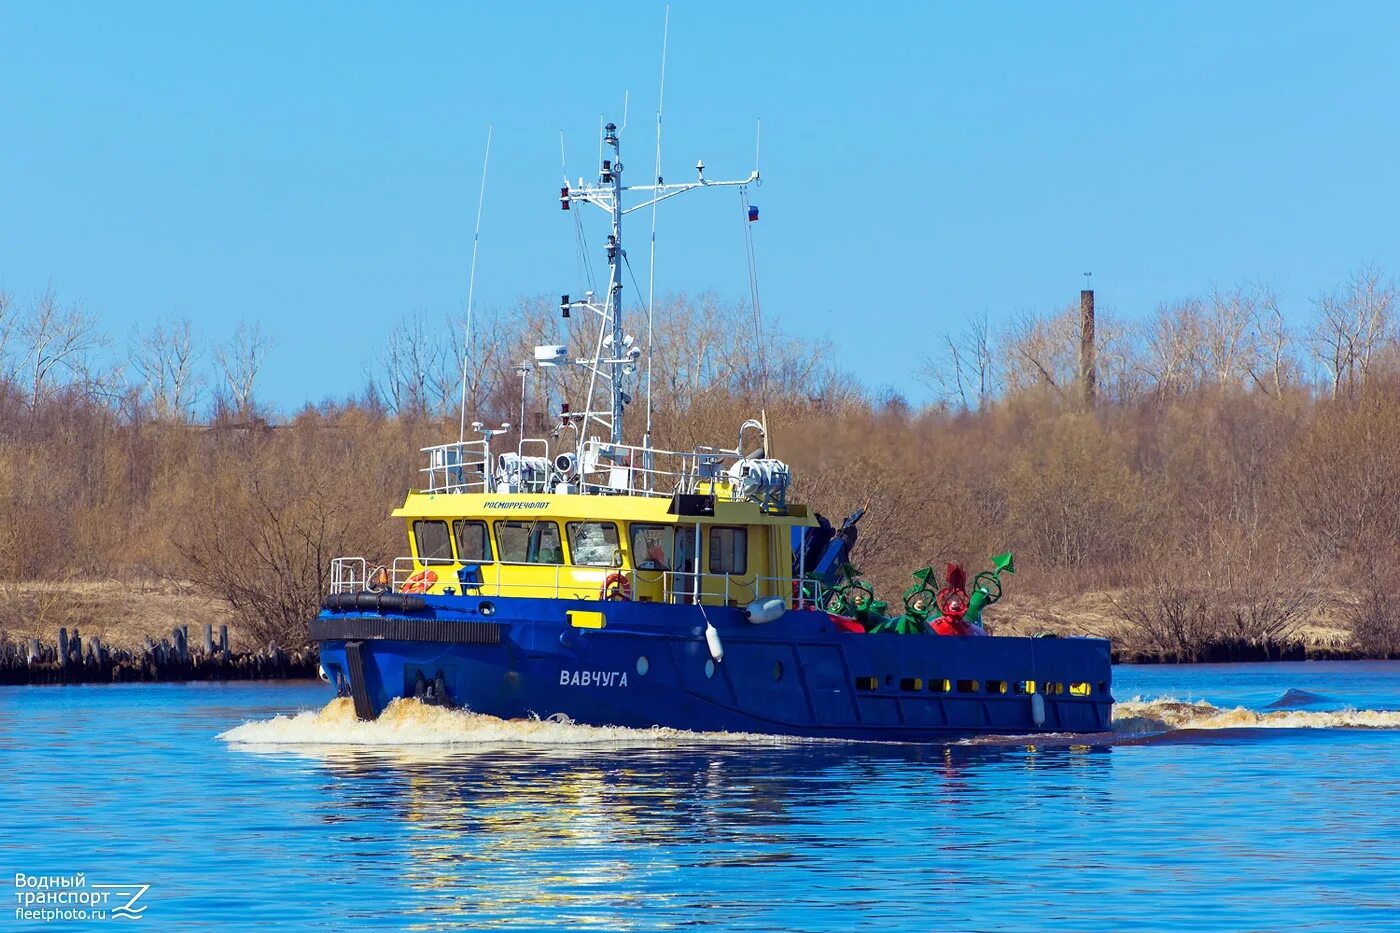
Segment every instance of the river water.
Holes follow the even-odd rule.
[[[1116,668],[1117,730],[1091,739],[1011,739],[919,746],[818,742],[520,723],[403,704],[376,724],[362,724],[319,683],[0,688],[0,868],[4,877],[84,875],[83,883],[150,884],[141,901],[143,927],[180,929],[281,925],[321,929],[674,929],[703,923],[738,930],[1400,930],[1400,663],[1354,662]],[[60,929],[100,925],[19,920],[8,898],[2,926]]]

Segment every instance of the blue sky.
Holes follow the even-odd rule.
[[[838,340],[844,365],[874,389],[891,385],[926,398],[912,375],[927,339],[986,311],[994,322],[1071,302],[1090,270],[1101,304],[1131,317],[1214,284],[1270,282],[1299,322],[1313,297],[1367,261],[1400,272],[1395,167],[1400,141],[1400,3],[885,4],[677,2],[672,5],[663,174],[679,180],[703,157],[711,177],[743,176],[753,164],[755,121],[762,119],[762,219],[755,231],[765,312],[792,330]],[[557,207],[562,129],[572,178],[596,172],[598,116],[621,122],[624,93],[631,92],[624,155],[636,178],[651,172],[662,4],[70,3],[0,1],[0,286],[24,300],[49,284],[97,314],[120,348],[133,328],[188,315],[206,341],[226,337],[239,320],[259,321],[275,340],[263,395],[283,408],[359,391],[373,336],[409,312],[454,312],[464,307],[485,127],[495,125],[478,275],[478,304],[504,307],[521,295],[579,293],[573,226]],[[733,191],[682,197],[660,219],[659,288],[748,295],[739,204]],[[630,228],[633,264],[645,269],[646,220]]]

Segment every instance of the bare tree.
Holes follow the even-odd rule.
[[[1003,368],[1007,390],[1022,391],[1046,386],[1062,397],[1078,378],[1079,314],[1076,307],[1066,309],[1048,318],[1026,312],[1011,326],[1009,339],[1005,344]]]
[[[1255,291],[1243,288],[1225,289],[1213,288],[1201,315],[1202,333],[1201,359],[1203,380],[1220,387],[1245,387],[1249,374],[1257,368],[1260,352],[1258,323],[1260,307],[1259,296]]]
[[[1195,299],[1186,299],[1172,304],[1159,306],[1147,329],[1142,367],[1157,393],[1164,396],[1181,395],[1199,385],[1203,365],[1201,355],[1205,328],[1200,302]]]
[[[390,329],[372,364],[371,382],[393,413],[418,417],[447,412],[455,407],[460,378],[457,368],[455,330],[450,321],[432,323],[422,311],[403,319]]]
[[[5,290],[0,290],[0,379],[9,378],[13,375],[9,369],[9,361],[8,354],[10,340],[15,328],[15,311],[11,296]]]
[[[61,379],[66,375],[68,384],[87,384],[93,375],[88,354],[105,344],[105,340],[96,327],[96,322],[77,305],[61,306],[51,286],[35,302],[27,318],[20,322],[19,329],[25,355],[19,367],[27,384],[28,403],[32,411],[59,387]]]
[[[999,392],[1001,382],[998,362],[993,351],[990,321],[985,311],[981,317],[972,318],[960,334],[945,334],[942,340],[946,352],[925,357],[921,370],[922,380],[941,394],[946,401],[956,401],[962,409],[983,411]]]
[[[239,504],[233,508],[202,510],[192,521],[192,529],[180,550],[192,575],[229,603],[246,633],[259,644],[269,640],[283,646],[300,647],[307,637],[306,620],[313,616],[327,585],[328,566],[333,555],[353,552],[344,500],[336,501],[319,487],[290,494],[285,488],[275,489],[255,475],[245,479],[245,489],[231,498]]]
[[[1281,397],[1285,387],[1296,378],[1297,367],[1291,335],[1282,315],[1276,294],[1267,286],[1256,286],[1256,292],[1258,305],[1255,324],[1257,337],[1258,353],[1250,375],[1255,385],[1266,394],[1276,399]]]
[[[158,417],[179,420],[187,419],[194,404],[199,380],[194,368],[198,353],[194,345],[189,319],[181,318],[167,324],[158,323],[134,342],[130,352],[131,365],[141,381],[141,392]]]
[[[229,341],[215,348],[214,358],[227,386],[235,412],[242,418],[249,418],[254,412],[254,395],[257,379],[271,346],[271,340],[262,332],[259,324],[240,323]]]
[[[1310,333],[1310,351],[1315,361],[1329,374],[1331,396],[1335,398],[1344,392],[1352,398],[1371,376],[1379,355],[1396,340],[1396,312],[1397,290],[1393,280],[1384,279],[1376,266],[1367,266],[1356,272],[1340,289],[1315,299],[1316,319]]]

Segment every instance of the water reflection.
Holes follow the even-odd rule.
[[[1015,806],[1042,805],[1045,797],[1073,798],[1075,809],[1102,806],[1110,754],[1106,747],[1024,747],[855,745],[842,743],[768,747],[720,746],[657,749],[394,747],[367,748],[340,746],[256,749],[261,755],[313,757],[325,767],[326,822],[362,819],[367,811],[407,828],[402,882],[420,895],[414,906],[426,927],[467,915],[483,925],[533,924],[566,915],[570,925],[617,927],[682,925],[693,910],[717,921],[731,908],[707,901],[705,886],[665,881],[679,874],[712,874],[718,869],[751,870],[771,880],[778,873],[844,866],[854,871],[889,868],[942,884],[978,883],[983,869],[964,858],[978,843],[959,830],[971,816],[1004,806],[1005,772],[1042,773],[1039,802],[1016,801]]]

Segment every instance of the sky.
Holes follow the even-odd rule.
[[[842,367],[872,389],[928,400],[916,372],[940,336],[985,313],[997,329],[1025,311],[1052,311],[1073,302],[1090,271],[1100,307],[1131,319],[1215,285],[1272,284],[1293,322],[1303,323],[1315,298],[1367,262],[1400,273],[1396,166],[1400,143],[1400,3],[672,3],[661,172],[671,180],[690,178],[698,158],[711,178],[743,178],[754,166],[760,120],[762,185],[748,194],[762,212],[754,233],[763,312],[788,332],[831,340]],[[623,157],[633,179],[652,173],[664,5],[660,3],[81,3],[0,1],[0,286],[23,303],[49,286],[98,317],[118,350],[155,321],[187,316],[205,343],[225,339],[241,321],[258,322],[274,341],[260,394],[284,410],[360,392],[374,346],[409,314],[457,315],[465,306],[487,127],[493,127],[476,282],[477,308],[509,308],[519,297],[582,292],[574,224],[559,209],[562,133],[569,178],[596,175],[600,116],[624,124]],[[748,298],[742,210],[734,190],[686,194],[661,210],[656,288]],[[644,290],[649,219],[639,215],[625,238]],[[589,210],[590,248],[601,245],[603,215]]]

